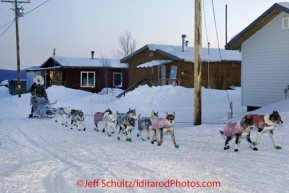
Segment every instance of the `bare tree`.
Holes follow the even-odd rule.
[[[136,50],[136,46],[137,42],[134,38],[133,40],[132,34],[129,31],[125,30],[125,34],[124,35],[120,35],[118,40],[119,42],[120,50],[117,50],[116,54],[114,54],[116,58],[122,58],[126,56],[127,56],[132,53]]]
[[[100,63],[102,64],[104,76],[104,81],[106,89],[106,94],[108,94],[108,68],[110,67],[110,63],[111,63],[110,59],[109,59],[101,54]]]

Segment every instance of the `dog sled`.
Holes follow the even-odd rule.
[[[49,103],[51,102],[35,95],[32,95],[31,98],[31,103],[33,110],[33,117],[44,118],[54,118],[56,116],[57,108],[54,108],[53,105],[57,103],[57,99],[54,103]]]

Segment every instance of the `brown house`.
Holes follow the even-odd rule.
[[[64,57],[52,56],[39,67],[34,67],[26,69],[27,77],[27,88],[28,90],[33,82],[33,78],[38,74],[42,75],[45,79],[46,87],[53,85],[62,85],[74,89],[78,89],[82,90],[96,93],[107,87],[112,88],[116,87],[124,90],[128,88],[128,69],[127,64],[120,63],[119,59],[95,58],[78,58]]]
[[[161,45],[153,44],[148,44],[144,46],[130,55],[120,60],[121,63],[129,63],[129,86],[131,86],[143,79],[148,80],[147,83],[151,86],[170,84],[192,88],[194,87],[194,47],[187,47],[185,41],[185,35],[183,35],[183,41],[182,46]],[[227,89],[231,86],[241,86],[241,53],[237,51],[213,48],[202,48],[202,76],[201,85],[207,88],[222,89]]]

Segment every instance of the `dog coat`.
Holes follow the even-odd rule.
[[[171,127],[171,125],[167,125],[164,118],[157,118],[153,120],[152,125],[152,129],[167,128]]]
[[[103,120],[103,113],[102,112],[98,112],[94,114],[94,122],[96,126],[98,122]]]
[[[255,123],[257,128],[263,129],[264,127],[268,127],[274,124],[267,124],[272,122],[269,119],[269,115],[262,115],[248,114],[250,115],[246,115],[246,117],[251,118],[253,115],[254,117],[254,123]]]
[[[138,120],[138,130],[142,130],[150,128],[149,127],[152,123],[150,119],[151,118],[145,117],[141,118]]]
[[[226,124],[224,128],[224,134],[226,137],[230,137],[236,134],[239,134],[243,132],[244,131],[242,127],[241,126],[240,122],[230,122]]]

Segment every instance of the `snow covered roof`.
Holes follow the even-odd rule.
[[[231,61],[241,61],[241,53],[238,51],[234,51],[222,49],[214,48],[202,48],[202,61],[209,62]],[[158,50],[162,51],[162,53],[172,55],[182,60],[189,62],[194,62],[195,56],[194,58],[194,54],[195,50],[194,47],[186,47],[186,51],[182,53],[182,46],[172,46],[164,45],[152,44],[148,44],[149,49],[153,51],[157,51]]]
[[[172,62],[172,60],[152,60],[154,61],[147,62],[137,66],[137,68],[151,67],[156,66],[157,66],[169,63],[170,62]]]
[[[97,58],[91,59],[93,58],[84,58],[68,57],[64,57],[54,56],[49,58],[50,59],[54,60],[59,65],[63,67],[102,67],[119,68],[128,68],[128,65],[125,63],[120,63],[120,60],[118,59]],[[45,63],[40,66],[41,68]]]
[[[160,53],[169,57],[170,59],[190,62],[194,62],[194,47],[186,47],[186,51],[182,53],[182,46],[165,45],[155,44],[148,44],[136,51],[130,55],[120,60],[122,62],[124,62],[129,58],[135,55],[141,51],[147,48],[152,51],[154,51]],[[214,48],[202,48],[202,61],[205,62],[211,62],[232,61],[241,61],[241,54],[239,51],[229,50]]]
[[[280,2],[274,4],[247,27],[229,41],[226,46],[226,49],[231,50],[241,50],[241,46],[243,42],[244,42],[262,28],[283,11],[284,12],[289,14],[289,2]]]

